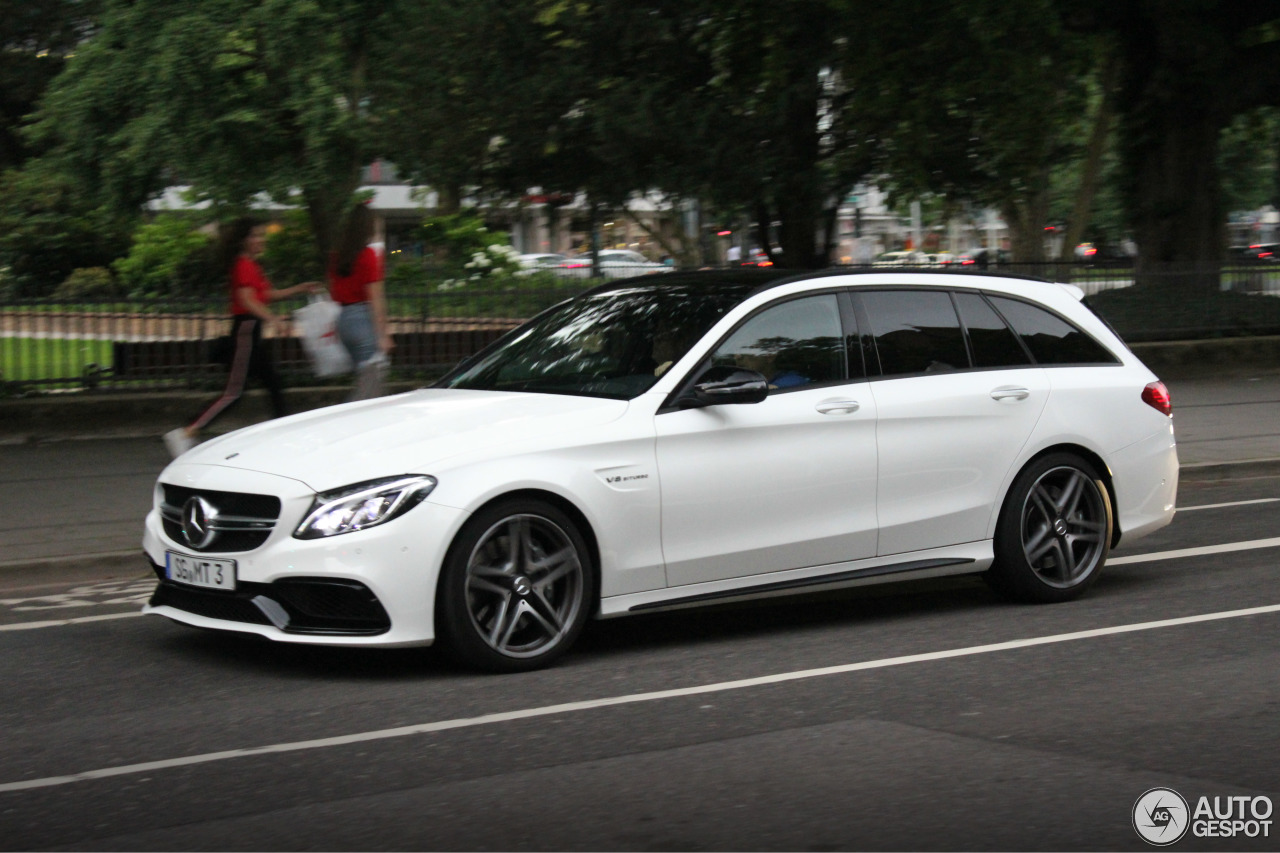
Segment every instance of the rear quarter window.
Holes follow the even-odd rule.
[[[1038,364],[1047,365],[1118,364],[1118,360],[1112,353],[1083,331],[1050,311],[1022,301],[1000,296],[990,295],[991,302],[1020,337]]]
[[[991,368],[1024,366],[1030,364],[1030,358],[1015,334],[983,298],[975,293],[955,293],[956,304],[968,334],[975,368]]]

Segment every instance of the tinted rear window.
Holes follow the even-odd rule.
[[[860,297],[869,317],[882,372],[885,376],[967,369],[970,365],[962,331],[949,294],[941,291],[860,291]]]
[[[1114,364],[1118,361],[1108,350],[1081,330],[1047,310],[1014,299],[992,296],[991,301],[1019,335],[1039,364]]]
[[[956,303],[968,333],[975,367],[984,368],[1028,365],[1031,360],[1017,337],[1001,318],[980,295],[972,293],[956,293]]]

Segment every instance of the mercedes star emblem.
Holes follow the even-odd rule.
[[[202,549],[208,546],[216,536],[215,523],[218,513],[216,509],[202,497],[193,496],[184,503],[182,513],[182,529],[185,540],[194,548]]]

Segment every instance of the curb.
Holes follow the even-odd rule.
[[[41,580],[56,575],[59,581],[67,580],[67,575],[83,575],[87,578],[100,579],[127,576],[151,576],[145,554],[139,549],[135,550],[8,561],[0,561],[0,574],[8,580],[19,578],[31,584],[39,584]],[[1280,476],[1280,458],[1259,458],[1227,462],[1188,463],[1180,466],[1179,479],[1181,483],[1197,483]]]

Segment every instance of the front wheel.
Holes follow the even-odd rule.
[[[575,523],[556,507],[537,499],[503,501],[480,511],[462,529],[446,557],[439,593],[440,630],[450,650],[469,665],[500,672],[526,671],[546,666],[565,652],[581,632],[594,599],[594,573],[589,550]]]
[[[1109,493],[1092,465],[1073,454],[1055,453],[1036,460],[1019,474],[1008,493],[998,521],[994,546],[995,560],[986,577],[996,590],[1015,599],[1036,602],[1058,602],[1078,597],[1095,582],[1108,555],[1114,523]]]

